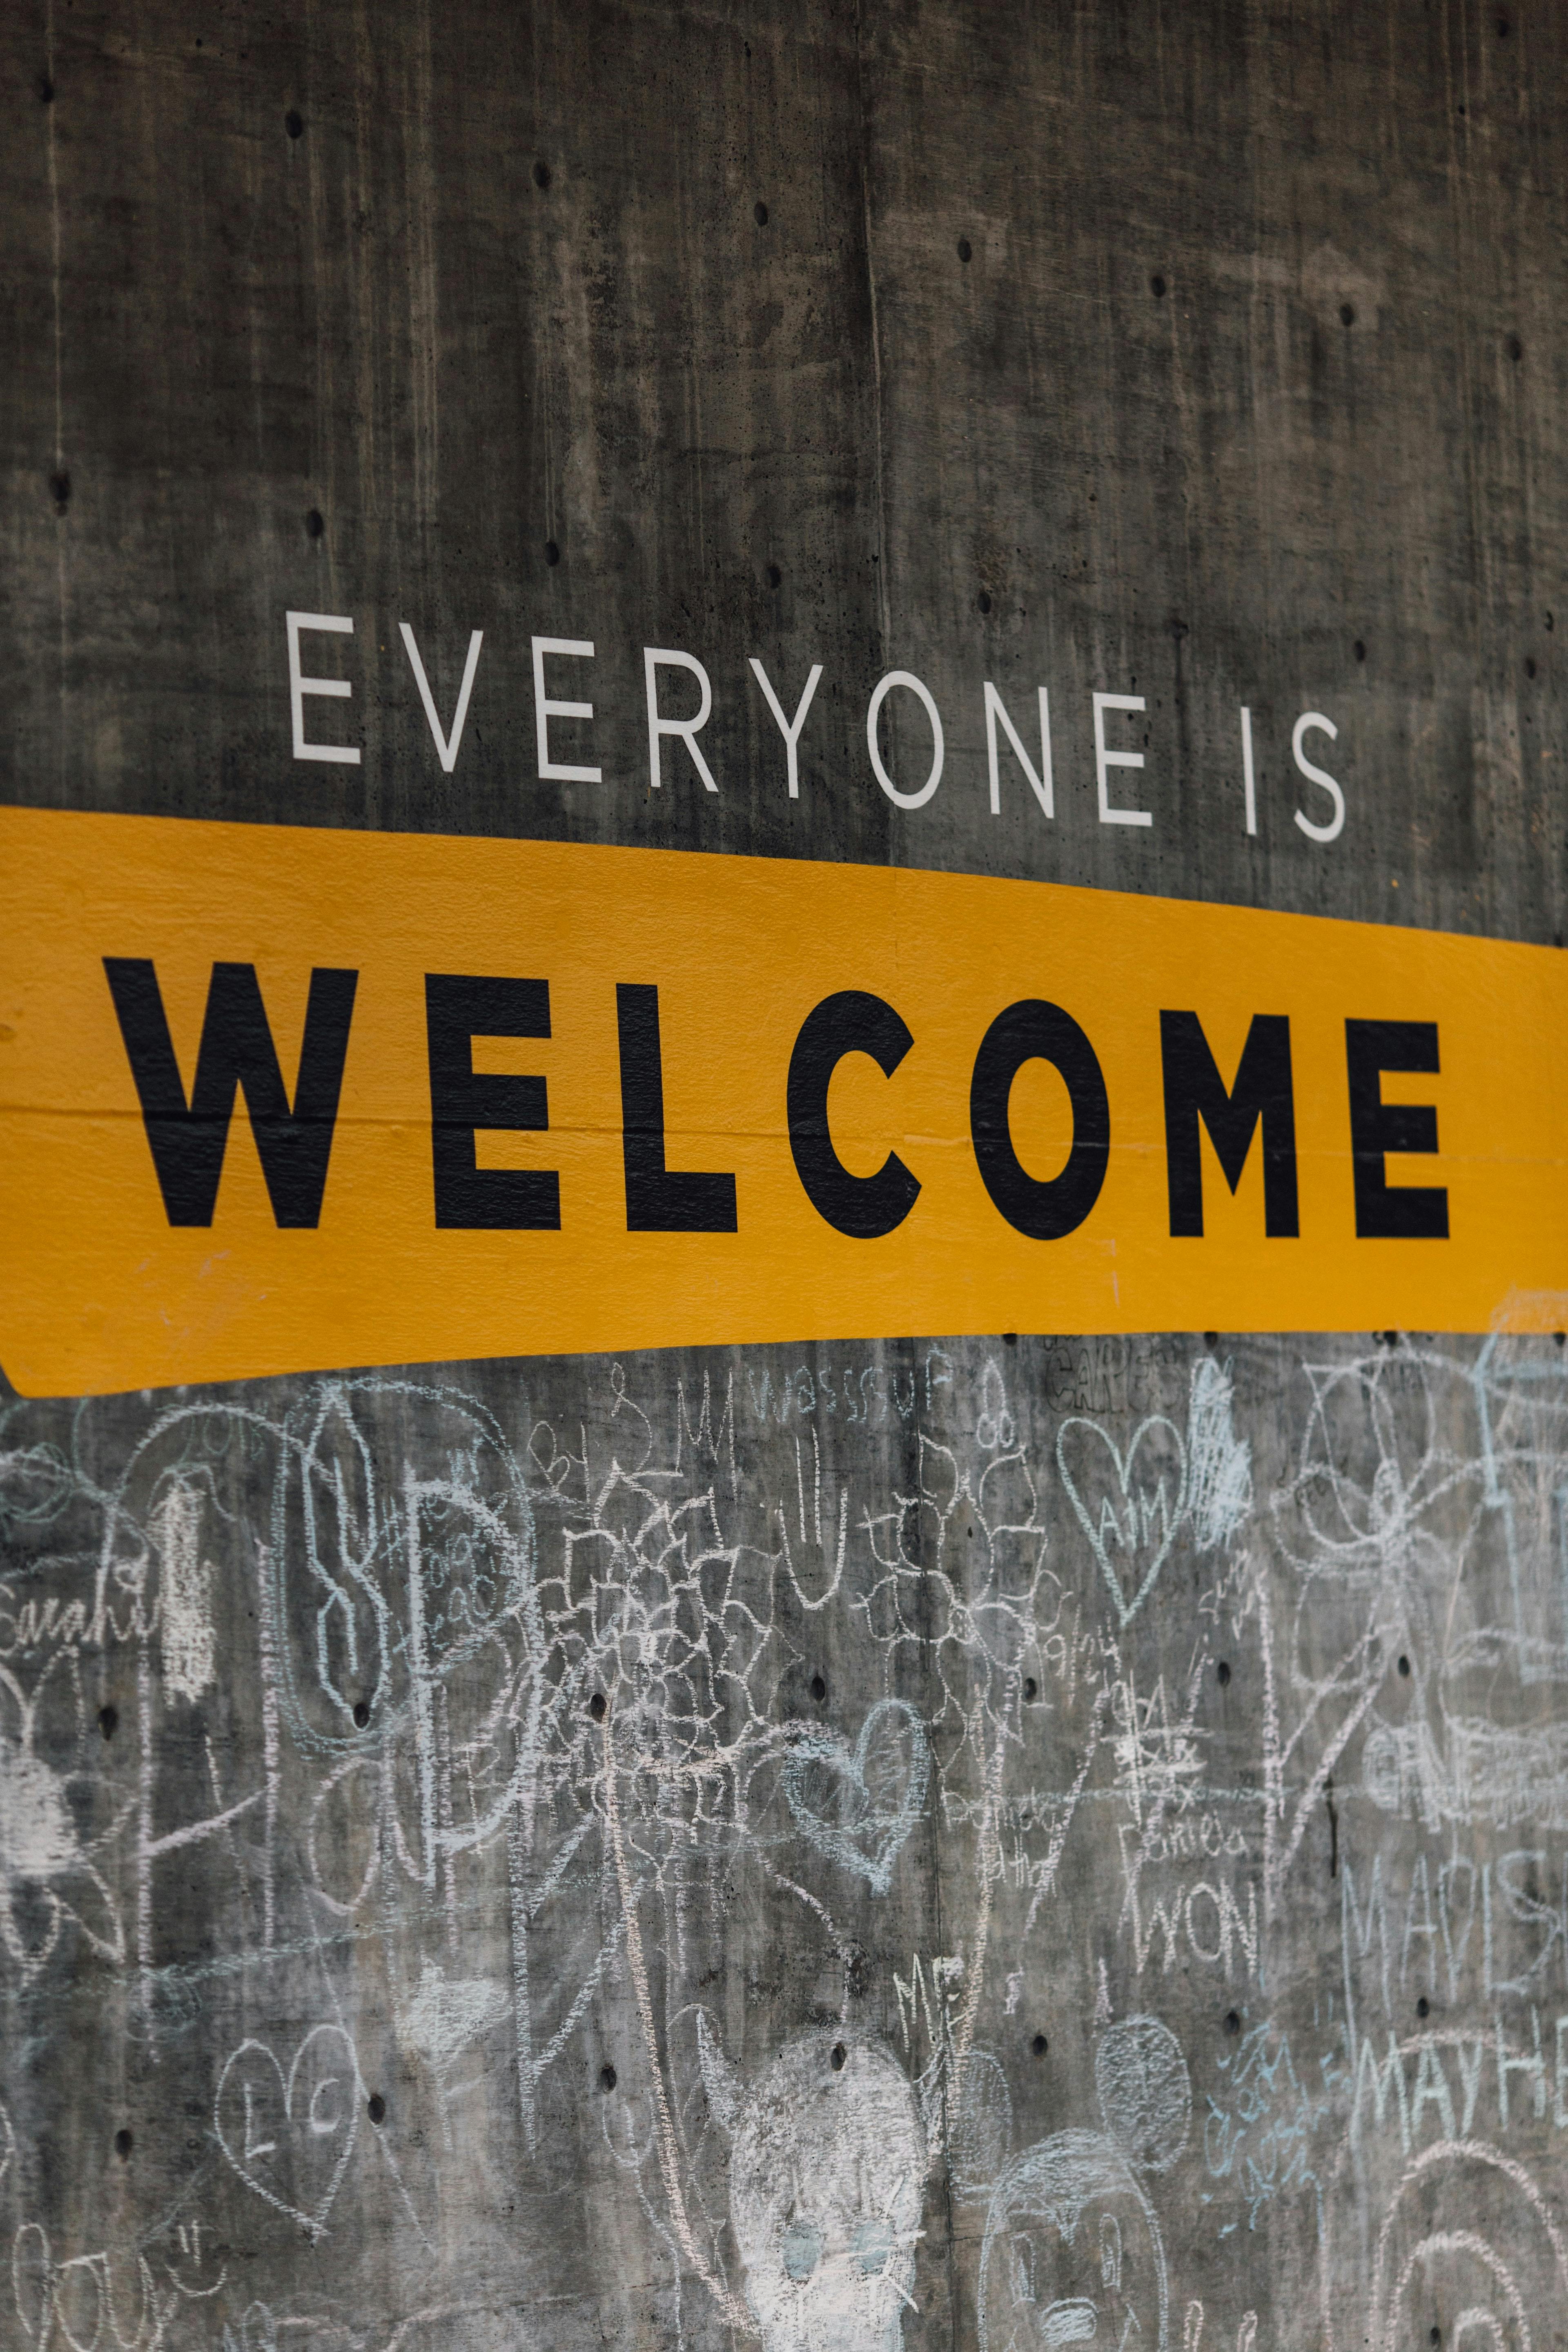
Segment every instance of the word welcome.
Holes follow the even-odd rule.
[[[877,1339],[1012,1332],[1556,1328],[1568,1282],[1568,970],[1549,949],[988,877],[675,852],[9,810],[0,819],[13,919],[0,940],[7,1027],[0,1106],[0,1365],[23,1392],[60,1393],[342,1366],[726,1344],[826,1349],[842,1365]]]
[[[360,975],[353,970],[311,970],[294,1097],[289,1102],[254,963],[214,963],[188,1101],[153,959],[109,958],[104,965],[169,1225],[211,1226],[236,1099],[244,1094],[276,1225],[314,1229],[320,1222]],[[1101,1195],[1112,1142],[1110,1097],[1100,1061],[1084,1027],[1059,1005],[1036,998],[1006,1005],[987,1025],[969,1071],[968,1130],[976,1169],[993,1206],[1015,1231],[1036,1242],[1059,1242],[1083,1224]],[[476,1150],[480,1132],[538,1133],[550,1128],[544,1076],[475,1073],[474,1040],[551,1038],[550,982],[542,978],[425,973],[434,1226],[449,1231],[559,1231],[563,1213],[558,1170],[480,1167]],[[1289,1018],[1253,1014],[1234,1078],[1227,1087],[1196,1011],[1159,1012],[1170,1234],[1204,1237],[1203,1132],[1234,1195],[1259,1132],[1266,1236],[1296,1239],[1300,1232]],[[847,1167],[834,1140],[828,1106],[833,1079],[846,1056],[862,1054],[890,1079],[916,1040],[889,1002],[866,990],[841,990],[816,1003],[795,1035],[783,1087],[793,1165],[811,1208],[838,1234],[862,1242],[885,1238],[905,1222],[921,1192],[921,1181],[892,1149],[872,1174]],[[1437,1024],[1347,1018],[1344,1024],[1354,1228],[1358,1239],[1448,1238],[1447,1189],[1389,1183],[1387,1157],[1437,1151],[1436,1109],[1383,1101],[1383,1075],[1439,1071]],[[626,1232],[647,1234],[734,1234],[740,1225],[735,1172],[671,1169],[668,1163],[658,986],[625,982],[615,988]],[[1071,1137],[1060,1172],[1043,1179],[1023,1164],[1009,1115],[1014,1083],[1029,1061],[1047,1063],[1066,1085]]]

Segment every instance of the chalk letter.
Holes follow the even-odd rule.
[[[871,765],[883,793],[896,806],[909,811],[923,806],[936,792],[942,775],[944,754],[944,740],[941,719],[935,701],[923,683],[910,673],[897,670],[883,677],[873,692],[868,708],[867,738]],[[932,763],[926,782],[916,793],[902,793],[894,784],[883,765],[878,741],[878,721],[883,702],[892,688],[900,687],[913,692],[925,709],[932,732]]]
[[[584,659],[595,657],[594,642],[536,635],[531,639],[536,720],[537,773],[540,780],[601,782],[603,770],[598,766],[556,763],[550,757],[547,725],[551,718],[592,720],[595,709],[590,702],[559,701],[547,698],[544,677],[544,661],[547,655]]]
[[[1438,1147],[1436,1109],[1429,1105],[1384,1105],[1380,1090],[1383,1072],[1436,1074],[1439,1070],[1438,1032],[1436,1023],[1347,1020],[1345,1025],[1356,1230],[1358,1238],[1448,1238],[1447,1192],[1445,1187],[1391,1187],[1386,1181],[1385,1153],[1436,1153]]]
[[[837,1231],[853,1238],[879,1238],[893,1231],[909,1215],[921,1186],[897,1153],[889,1151],[877,1172],[862,1179],[846,1168],[837,1153],[828,1127],[827,1097],[834,1071],[847,1054],[864,1053],[890,1078],[913,1043],[911,1033],[895,1009],[877,996],[861,991],[842,991],[819,1003],[803,1024],[792,1053],[787,1081],[787,1119],[793,1157],[803,1187],[816,1212]]]
[[[452,773],[456,762],[482,642],[482,631],[473,631],[456,708],[449,742],[441,729],[428,681],[410,625],[401,622],[400,629],[444,773]]]
[[[690,656],[679,650],[645,647],[645,675],[649,734],[650,783],[656,789],[662,785],[660,738],[678,735],[685,740],[706,790],[714,793],[719,789],[695,738],[707,722],[712,707],[710,679],[700,664]],[[673,719],[659,716],[657,672],[662,667],[684,668],[699,680],[701,698],[698,713],[689,719]]]
[[[244,2149],[245,2160],[248,2164],[276,2151],[276,2141],[259,2142],[255,2137],[254,2085],[247,2080],[243,2085],[245,2117]]]
[[[343,698],[353,696],[349,681],[302,677],[300,669],[300,633],[303,628],[317,632],[353,635],[354,623],[351,617],[288,611],[286,616],[293,746],[293,756],[299,760],[357,765],[362,761],[360,749],[351,746],[328,746],[307,741],[304,731],[303,700],[306,696]]]
[[[1226,1089],[1195,1012],[1160,1012],[1171,1234],[1201,1237],[1204,1232],[1202,1157],[1198,1123],[1206,1128],[1229,1190],[1235,1194],[1258,1127],[1261,1120],[1266,1236],[1296,1237],[1300,1233],[1289,1027],[1288,1016],[1254,1015],[1231,1089]]]
[[[754,656],[750,658],[750,664],[774,719],[784,737],[786,751],[788,797],[798,799],[797,752],[798,739],[822,673],[820,662],[812,667],[793,722],[786,722],[783,709],[760,659]]]
[[[1110,768],[1142,769],[1145,763],[1143,753],[1108,750],[1104,734],[1104,712],[1108,709],[1143,712],[1146,707],[1145,698],[1097,693],[1092,697],[1100,821],[1103,824],[1152,827],[1152,818],[1151,812],[1110,807],[1108,793],[1108,774]]]
[[[1546,2074],[1541,2042],[1539,2011],[1533,2005],[1531,2011],[1535,2047],[1532,2055],[1515,2056],[1508,2045],[1501,2024],[1500,2012],[1496,2013],[1495,2029],[1500,2118],[1502,2128],[1507,2128],[1510,2112],[1509,2074],[1519,2072],[1530,2078],[1534,2116],[1543,2119],[1546,2108]]]
[[[1292,756],[1300,772],[1328,792],[1334,804],[1334,814],[1326,824],[1319,825],[1297,810],[1294,822],[1306,835],[1319,844],[1329,844],[1338,837],[1343,827],[1346,811],[1342,790],[1333,778],[1305,757],[1302,748],[1303,734],[1310,729],[1324,731],[1331,741],[1337,739],[1337,728],[1326,716],[1311,711],[1297,719],[1292,736]]]
[[[1037,775],[994,686],[987,679],[984,685],[991,813],[1000,814],[999,760],[996,728],[999,721],[1047,818],[1054,818],[1053,769],[1049,731],[1047,689],[1037,689],[1042,751],[1041,771]]]

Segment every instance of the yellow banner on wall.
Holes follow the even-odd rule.
[[[390,1362],[679,1345],[1021,1330],[1481,1329],[1561,1320],[1550,1294],[1568,1292],[1568,962],[1550,949],[1016,881],[684,853],[0,811],[0,1366],[25,1394],[70,1393]]]

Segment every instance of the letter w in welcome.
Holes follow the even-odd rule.
[[[335,1127],[358,975],[353,969],[313,969],[293,1106],[289,1106],[254,964],[214,963],[191,1097],[187,1103],[154,966],[150,959],[105,958],[104,967],[132,1070],[168,1221],[174,1226],[212,1225],[237,1088],[243,1088],[276,1223],[280,1229],[318,1226]]]

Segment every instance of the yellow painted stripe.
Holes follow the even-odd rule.
[[[1552,1328],[1568,1287],[1568,963],[1548,949],[1258,911],[942,874],[660,852],[16,811],[0,812],[0,1363],[24,1393],[79,1392],[351,1365],[674,1345],[1022,1329],[1057,1331]],[[311,967],[350,967],[360,975],[320,1226],[278,1230],[244,1107],[237,1109],[211,1228],[169,1226],[101,959],[153,959],[187,1092],[215,961],[255,964],[288,1087],[294,1088]],[[1110,1167],[1092,1213],[1065,1239],[1033,1241],[1008,1225],[982,1183],[970,1133],[970,1077],[982,1037],[1005,1006],[1029,998],[1060,1004],[1092,1040],[1111,1106]],[[547,1081],[549,1132],[483,1136],[479,1163],[558,1171],[559,1232],[444,1232],[435,1226],[424,977],[427,971],[546,979],[551,1037],[475,1045],[476,1068],[536,1073]],[[1159,1011],[1194,1010],[1228,1083],[1256,1013],[1289,1017],[1300,1179],[1300,1237],[1266,1239],[1258,1141],[1233,1199],[1205,1141],[1205,1237],[1170,1237]],[[814,1006],[837,990],[869,991],[896,1008],[915,1042],[890,1079],[862,1055],[841,1064],[829,1101],[838,1155],[859,1174],[897,1150],[922,1187],[907,1221],[879,1240],[852,1239],[828,1226],[802,1190],[785,1127],[785,1079],[795,1038]],[[1439,1153],[1389,1160],[1388,1181],[1447,1189],[1449,1239],[1357,1239],[1352,1206],[1345,1019],[1436,1022],[1441,1075],[1384,1078],[1384,1098],[1436,1107]],[[734,1174],[739,1227],[732,1234],[627,1233],[616,984],[658,987],[668,1165]],[[1064,1087],[1047,1064],[1030,1064],[1013,1087],[1013,1129],[1025,1166],[1048,1178],[1067,1150]]]

